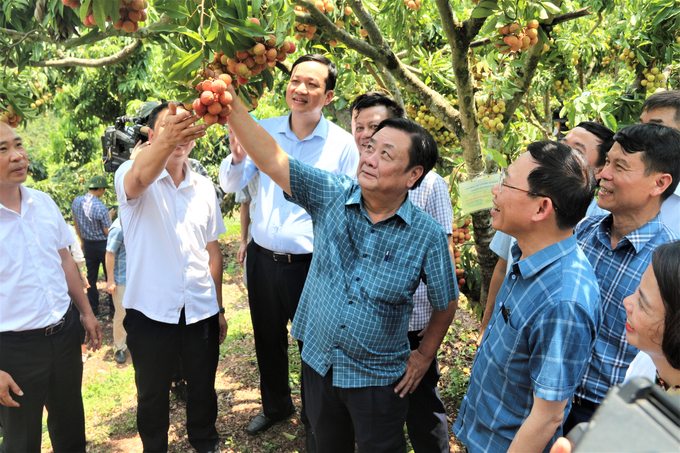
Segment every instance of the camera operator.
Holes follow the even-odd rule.
[[[181,359],[183,375],[187,382],[187,430],[190,444],[200,453],[218,451],[219,439],[215,424],[217,413],[217,399],[214,386],[220,344],[226,336],[227,326],[221,301],[222,257],[217,239],[225,230],[212,183],[191,170],[186,158],[194,145],[194,140],[205,135],[206,124],[194,125],[199,117],[178,109],[178,102],[163,102],[149,114],[149,146],[141,150],[133,161],[124,162],[114,176],[125,238],[129,279],[123,301],[126,312],[124,327],[128,334],[127,343],[134,365],[138,399],[137,425],[145,451],[166,451],[168,442],[169,412],[168,398],[171,380],[177,361]]]

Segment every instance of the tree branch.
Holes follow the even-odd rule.
[[[370,62],[370,61],[366,60],[365,63],[367,69],[369,73],[370,73],[381,88],[386,91],[387,90],[385,85],[382,80],[376,72]]]
[[[309,10],[311,14],[307,14],[296,11],[296,18],[299,22],[317,26],[318,28],[322,28],[327,35],[343,43],[349,48],[356,51],[361,54],[370,58],[374,61],[386,62],[385,54],[379,51],[368,42],[355,38],[344,30],[338,27],[326,16],[318,10],[314,4],[306,0],[295,0],[296,4]],[[312,18],[312,24],[305,21],[304,14]]]
[[[589,31],[586,36],[586,38],[589,38],[599,26],[602,23],[603,19],[602,13],[598,11],[597,14],[598,18],[596,22],[593,26]]]
[[[386,85],[388,91],[392,96],[397,103],[403,108],[404,106],[404,102],[399,88],[393,75],[382,65],[376,62],[376,65],[384,76],[384,81]]]
[[[549,132],[542,124],[542,119],[534,105],[533,105],[525,99],[521,103],[530,110],[530,115],[527,115],[527,121],[539,129],[543,135],[544,140],[549,140],[550,136]],[[535,117],[535,120],[531,117]]]
[[[12,39],[20,39],[24,38],[28,42],[45,42],[54,44],[58,43],[67,48],[80,46],[84,44],[89,44],[116,36],[123,37],[128,37],[140,39],[148,38],[163,33],[171,33],[165,30],[154,30],[155,27],[169,24],[172,19],[164,13],[158,21],[146,27],[140,28],[135,33],[127,33],[123,30],[116,30],[111,26],[105,31],[93,31],[81,37],[61,40],[37,29],[27,32],[36,36],[25,38],[26,33],[16,31],[10,29],[0,28],[0,34],[4,35]]]
[[[391,49],[385,40],[379,28],[369,13],[364,6],[362,0],[347,0],[347,4],[352,8],[362,26],[367,33],[370,43],[386,52],[393,53]]]
[[[35,67],[64,67],[77,66],[94,68],[108,66],[121,62],[133,54],[142,47],[142,41],[138,39],[131,44],[125,47],[120,51],[110,56],[98,59],[63,58],[63,59],[47,61],[33,61],[29,62],[30,66]]]

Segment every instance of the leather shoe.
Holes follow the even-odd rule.
[[[267,430],[280,421],[281,421],[293,414],[296,410],[294,408],[290,413],[283,417],[278,419],[275,419],[265,416],[264,413],[260,413],[254,418],[246,429],[246,433],[253,435]]]
[[[126,363],[126,358],[125,351],[123,350],[117,350],[114,355],[114,359],[117,363],[122,364]]]

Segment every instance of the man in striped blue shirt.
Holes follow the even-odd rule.
[[[626,317],[623,299],[635,292],[643,274],[651,262],[651,256],[655,248],[678,237],[662,221],[661,207],[664,201],[676,191],[680,177],[680,131],[658,124],[651,123],[630,126],[619,131],[614,137],[615,143],[609,152],[605,166],[600,174],[601,179],[598,205],[612,214],[605,216],[595,216],[585,219],[576,229],[579,244],[595,269],[602,297],[603,324],[582,381],[575,394],[574,403],[565,426],[565,433],[579,423],[588,421],[612,386],[622,383],[627,369],[638,350],[626,341]]]
[[[268,134],[252,120],[241,103],[236,99],[229,120],[230,128],[258,168],[282,188],[287,198],[303,207],[313,220],[315,251],[291,334],[304,342],[302,354],[304,387],[308,416],[315,434],[317,450],[327,453],[354,452],[355,440],[361,451],[406,452],[403,428],[408,406],[407,395],[415,389],[430,365],[455,313],[458,293],[445,232],[437,222],[408,200],[408,189],[417,186],[437,160],[436,146],[431,136],[417,124],[404,119],[388,119],[382,122],[361,155],[357,173],[358,185],[347,175],[335,175],[305,164],[285,153]],[[422,279],[427,282],[429,299],[434,310],[418,350],[410,351],[407,335],[409,319],[413,308],[412,296]]]
[[[562,424],[568,413],[574,391],[581,380],[601,322],[601,308],[597,283],[592,267],[577,244],[573,228],[584,216],[595,191],[595,179],[582,154],[564,144],[544,141],[530,144],[527,151],[501,173],[500,183],[492,188],[494,207],[491,211],[494,228],[516,238],[518,243],[512,247],[514,262],[497,295],[495,310],[473,364],[469,386],[453,430],[470,452],[547,452],[562,432]]]

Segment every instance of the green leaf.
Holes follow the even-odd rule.
[[[262,17],[260,10],[261,6],[261,0],[252,0],[251,9],[253,16],[254,17],[258,18]]]
[[[234,3],[238,12],[238,18],[242,20],[246,20],[248,17],[248,5],[247,0],[234,0]]]
[[[78,12],[79,18],[80,16],[81,22],[87,15],[87,13],[91,0],[84,0],[82,3]]]
[[[610,129],[615,132],[617,131],[618,127],[616,119],[611,113],[607,112],[601,112],[600,117],[602,118],[604,125]]]
[[[211,14],[211,21],[210,25],[209,30],[205,38],[206,41],[209,42],[213,41],[218,35],[220,30],[219,23],[217,19],[214,14]]]
[[[252,37],[257,37],[266,36],[265,30],[260,26],[249,21],[245,21],[241,20],[226,18],[220,18],[219,21],[222,25],[238,31],[242,34]]]
[[[105,6],[104,2],[94,2],[93,7],[93,12],[95,19],[95,21],[98,25],[101,30],[106,30],[106,23],[107,11],[105,10]]]
[[[496,1],[486,0],[485,0],[478,6],[494,11],[501,9]]]
[[[488,149],[484,148],[483,151],[486,154],[492,157],[493,160],[497,162],[500,166],[507,168],[508,164],[504,154],[497,150],[493,149]]]
[[[169,80],[180,80],[186,75],[192,72],[198,68],[201,64],[202,51],[198,50],[200,51],[190,54],[173,65],[169,74],[168,75]]]
[[[281,433],[289,440],[295,440],[296,438],[296,436],[290,434],[285,432]]]
[[[269,68],[268,68],[263,71],[262,71],[261,75],[267,87],[270,91],[273,91],[274,87],[274,79],[272,74],[269,70]]]
[[[482,31],[482,34],[489,34],[493,32],[495,32],[496,26],[500,18],[500,16],[496,15],[485,23],[485,25]]]
[[[473,18],[485,18],[491,15],[492,11],[488,9],[479,7],[477,7],[472,11],[471,16]]]
[[[552,14],[558,14],[562,11],[557,6],[550,2],[541,2],[541,5]]]
[[[539,13],[539,19],[544,20],[550,19],[549,18],[549,16],[545,8],[540,8]]]
[[[162,4],[154,4],[154,7],[158,13],[164,13],[170,17],[176,19],[182,19],[190,16],[189,12],[186,9],[180,2],[174,1],[169,1]]]

